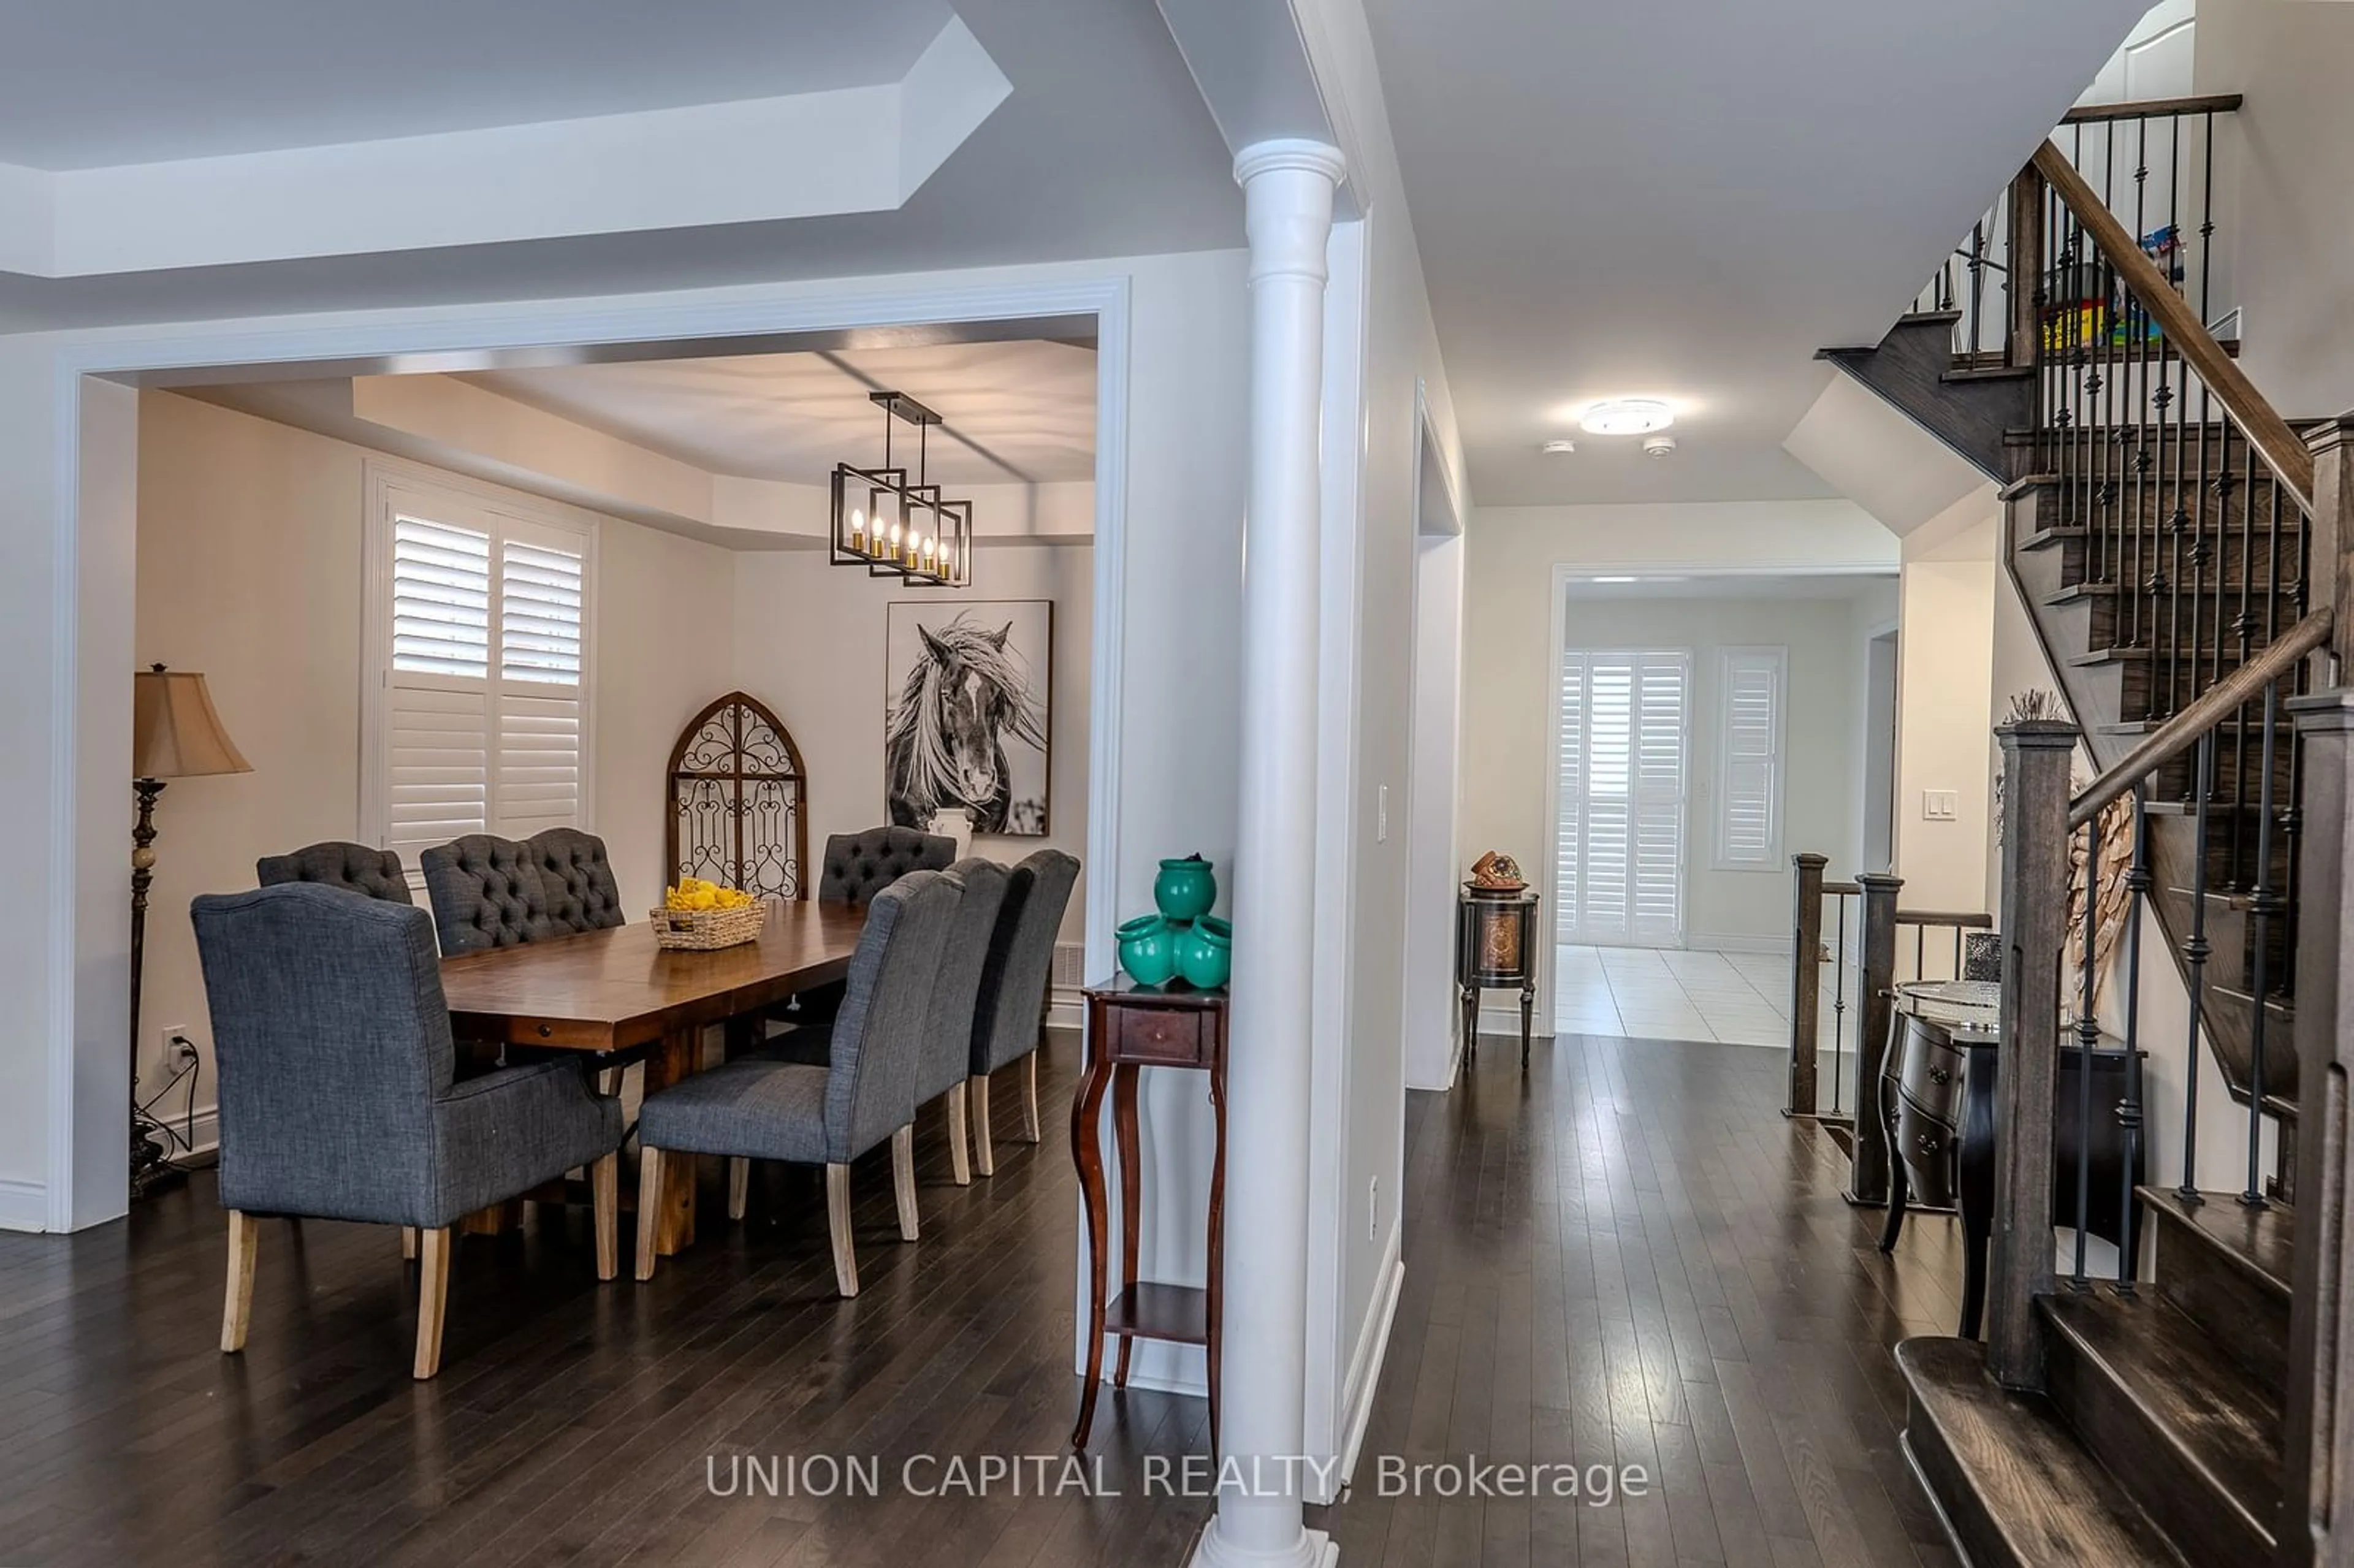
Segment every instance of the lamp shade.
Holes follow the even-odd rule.
[[[217,713],[201,673],[168,670],[160,665],[134,675],[133,775],[139,779],[164,779],[251,772],[251,768],[227,734]]]

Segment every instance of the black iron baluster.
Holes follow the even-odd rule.
[[[2123,1139],[2124,1168],[2127,1173],[2138,1169],[2143,1112],[2141,1060],[2137,1025],[2142,920],[2152,883],[2145,789],[2137,785],[2133,793],[2133,860],[2126,880],[2127,891],[2124,1019],[2126,1096],[2116,1110]],[[2136,1199],[2130,1179],[2122,1182],[2116,1289],[2124,1295],[2133,1292],[2138,1262],[2130,1240],[2137,1234],[2134,1221]],[[2084,1083],[2089,1092],[2091,1081],[2089,1071]]]
[[[2072,1288],[2087,1289],[2087,1251],[2091,1209],[2090,1181],[2094,1055],[2100,1033],[2094,1010],[2096,974],[2095,955],[2098,916],[2101,824],[2098,815],[2085,828],[2086,853],[2081,989],[2076,1030],[2080,1052],[2077,1086],[2076,1193],[2073,1221],[2075,1234]]]
[[[2170,340],[2159,337],[2161,383],[2156,397],[2159,440],[2160,492],[2166,502],[2166,526],[2170,535],[2169,597],[2166,623],[2168,674],[2168,714],[2177,713],[2189,698],[2183,688],[2182,614],[2183,535],[2190,523],[2182,501],[2184,444],[2183,420],[2189,398],[2177,396],[2172,371],[2178,358]],[[2179,216],[2181,116],[2169,117],[2168,232],[2174,236],[2175,254],[2179,254]],[[2176,424],[2171,476],[2167,478],[2165,428],[2170,409]]]
[[[2132,621],[2133,645],[2147,646],[2155,630],[2158,595],[2163,591],[2164,572],[2158,563],[2149,494],[2150,317],[2147,302],[2137,302],[2137,307],[2127,313],[2137,376],[2132,410],[2133,440],[2127,464],[2133,496],[2130,518],[2136,542],[2137,571]],[[2148,172],[2147,117],[2134,120],[2137,145],[2135,181],[2135,233],[2137,244],[2146,238],[2147,185]],[[2171,716],[2170,700],[2160,699],[2152,703],[2154,713]],[[2158,673],[2154,648],[2148,677],[2155,689]],[[2148,599],[2148,627],[2144,625],[2143,600]]]
[[[2206,965],[2211,950],[2206,936],[2208,887],[2208,799],[2211,783],[2215,731],[2211,729],[2197,743],[2192,787],[2194,802],[2194,843],[2190,933],[2183,945],[2183,959],[2188,977],[2189,1018],[2185,1080],[2185,1111],[2181,1177],[2177,1194],[2188,1204],[2201,1202],[2195,1177],[2200,1043]]]
[[[2256,623],[2252,605],[2256,558],[2253,484],[2255,458],[2253,445],[2233,424],[2223,427],[2227,458],[2219,483],[2221,487],[2221,504],[2227,530],[2232,496],[2236,492],[2240,503],[2238,608],[2229,628],[2235,641],[2236,668],[2249,662]],[[2248,704],[2241,704],[2234,715],[2232,806],[2233,827],[2230,843],[2230,885],[2235,892],[2247,888],[2250,879],[2245,855],[2245,826],[2250,718]],[[2235,479],[2228,457],[2229,444],[2236,432],[2240,436],[2247,473],[2244,480]],[[2218,680],[2221,674],[2219,651]]]
[[[2212,216],[2212,195],[2214,161],[2213,112],[2210,111],[2202,116],[2203,127],[2204,169],[2200,193],[2200,317],[2201,324],[2211,328],[2213,323],[2211,301],[2211,238],[2215,226]]]
[[[2274,794],[2273,775],[2277,738],[2279,683],[2267,683],[2264,696],[2263,758],[2255,846],[2256,883],[2249,905],[2253,950],[2250,991],[2252,994],[2251,1068],[2247,1142],[2247,1182],[2240,1200],[2251,1208],[2266,1206],[2259,1174],[2264,1080],[2267,1011],[2269,1005],[2268,962],[2272,921],[2279,912],[2278,895],[2273,886],[2270,863]]]
[[[1845,1011],[1845,974],[1847,956],[1848,895],[1837,895],[1838,926],[1834,969],[1835,985],[1833,1010],[1834,1025],[1832,1089],[1832,1114],[1838,1115],[1843,1107],[1841,1098],[1844,1073]]]

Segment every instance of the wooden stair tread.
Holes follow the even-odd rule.
[[[1990,1526],[1996,1541],[1969,1542],[1988,1549],[1971,1559],[1981,1568],[2008,1564],[2134,1564],[2150,1568],[2185,1568],[2183,1558],[2083,1445],[2046,1399],[2003,1390],[1987,1374],[1984,1347],[1974,1340],[1916,1337],[1901,1342],[1894,1354],[1910,1390],[1914,1422],[1926,1419],[1934,1432],[1917,1435],[1908,1423],[1905,1443],[1927,1476],[1943,1467],[1940,1459],[1925,1452],[1925,1437],[1942,1448],[1972,1492],[1978,1519],[1954,1519],[1956,1502],[1931,1485],[1960,1533],[1973,1539],[1980,1523]]]
[[[2286,1206],[2275,1204],[2259,1210],[2241,1204],[2232,1193],[2206,1193],[2199,1203],[2187,1203],[2174,1189],[2147,1184],[2136,1190],[2145,1205],[2169,1219],[2264,1291],[2285,1305],[2289,1299],[2292,1273],[2293,1213]]]
[[[2147,1414],[2147,1426],[2176,1449],[2178,1458],[2200,1475],[2212,1504],[2236,1510],[2241,1527],[2272,1547],[2281,1497],[2285,1418],[2281,1393],[2266,1387],[2222,1353],[2207,1333],[2178,1309],[2151,1295],[2122,1296],[2097,1290],[2041,1297],[2037,1304],[2050,1324]]]

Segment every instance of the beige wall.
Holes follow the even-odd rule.
[[[833,567],[813,551],[739,555],[734,578],[737,678],[744,689],[769,704],[791,731],[811,775],[811,853],[821,858],[825,836],[886,822],[884,772],[885,642],[889,603],[924,597],[898,585]],[[959,599],[1048,599],[1055,602],[1048,835],[1041,837],[980,837],[975,852],[1008,863],[1049,845],[1085,860],[1087,853],[1093,547],[1087,546],[986,547],[975,552],[974,584]],[[1084,932],[1085,885],[1076,889],[1065,917],[1064,940],[1079,941]]]
[[[210,1030],[186,908],[196,893],[253,886],[255,859],[323,839],[358,838],[365,450],[164,392],[140,397],[136,659],[204,671],[225,724],[255,770],[249,775],[173,782],[158,805],[159,858],[148,926],[142,1044],[143,1081],[153,1089],[164,1027],[187,1025],[206,1055],[196,1107],[213,1104]],[[732,596],[726,552],[608,518],[598,523],[595,823],[610,846],[625,901],[650,907],[661,891],[661,772],[677,731],[700,705],[733,683]],[[177,1114],[186,1103],[176,1094],[160,1108]]]
[[[1991,833],[1989,759],[1998,522],[1989,516],[1924,553],[1908,552],[1901,576],[1897,757],[1894,825],[1896,874],[1905,881],[1901,901],[1908,907],[1967,912],[1990,910],[1993,892],[1988,882],[1988,845]],[[1951,789],[1956,797],[1956,814],[1950,821],[1924,819],[1925,791]]]

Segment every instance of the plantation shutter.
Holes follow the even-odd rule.
[[[503,550],[500,606],[501,680],[497,704],[495,819],[502,836],[521,838],[552,826],[578,826],[581,819],[583,555],[580,550],[510,535]]]
[[[489,533],[401,513],[391,518],[391,665],[387,683],[386,815],[380,840],[413,863],[414,852],[465,833],[486,832],[490,778],[488,671],[492,544]]]
[[[585,531],[510,514],[464,494],[387,483],[379,487],[377,559],[383,564],[375,645],[384,652],[383,694],[366,760],[374,834],[415,868],[419,852],[470,832],[523,838],[549,826],[585,826],[587,812],[586,604],[589,535]]]
[[[1557,779],[1556,928],[1562,941],[1673,945],[1682,940],[1687,710],[1691,660],[1683,651],[1569,651],[1564,654],[1560,687],[1561,715]]]
[[[1726,649],[1721,655],[1721,731],[1719,741],[1722,772],[1717,824],[1717,863],[1728,869],[1778,870],[1781,855],[1783,805],[1782,759],[1787,651],[1779,648]]]

